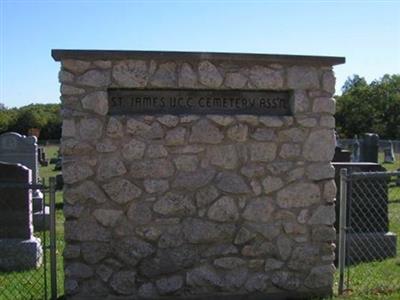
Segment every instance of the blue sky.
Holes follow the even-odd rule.
[[[346,56],[347,64],[335,67],[337,79],[337,90],[339,90],[348,76],[355,73],[365,77],[369,82],[386,74],[400,73],[400,1],[260,1],[204,1],[198,0],[176,1],[90,1],[86,0],[52,1],[39,0],[35,1],[0,0],[1,5],[0,26],[0,101],[9,107],[26,105],[30,103],[59,103],[59,85],[57,77],[59,66],[50,56],[51,49],[100,49],[206,51]]]

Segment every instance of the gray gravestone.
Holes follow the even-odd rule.
[[[26,167],[19,164],[11,164],[0,162],[0,264],[0,271],[12,271],[16,270],[36,268],[40,266],[42,261],[42,249],[40,239],[33,237],[32,214],[32,193],[28,186],[31,182],[31,170]]]
[[[0,161],[20,164],[29,168],[32,172],[32,184],[36,185],[39,184],[39,174],[38,151],[37,138],[34,136],[28,136],[28,137],[12,132],[0,134]],[[43,205],[43,195],[40,190],[34,189],[32,193],[32,210],[34,214],[33,218],[33,222],[35,226],[35,229],[44,229],[42,225],[48,222],[43,222],[43,218],[48,218]]]
[[[390,140],[389,143],[389,147],[384,149],[384,163],[393,163],[395,162],[395,158],[393,144]]]
[[[357,134],[354,138],[354,141],[352,149],[351,161],[354,162],[359,162],[360,160],[360,143],[358,139]]]

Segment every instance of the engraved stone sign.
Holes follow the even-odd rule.
[[[260,91],[238,90],[192,90],[188,89],[178,90],[152,89],[108,89],[109,115],[128,114],[158,114],[162,113],[175,114],[243,114],[266,115],[291,115],[291,96],[289,91]]]

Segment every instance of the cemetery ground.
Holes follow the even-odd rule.
[[[351,281],[350,289],[342,296],[337,296],[337,290],[338,274],[336,274],[334,286],[334,299],[348,299],[352,300],[371,299],[377,299],[394,300],[400,299],[400,284],[394,289],[387,286],[394,278],[400,279],[400,239],[397,240],[397,257],[383,261],[366,263],[360,264],[349,269]],[[12,293],[7,295],[9,299],[42,299],[43,291],[43,270],[44,266],[42,265],[39,270],[35,270],[22,272],[0,273],[0,287],[6,287]],[[64,247],[64,230],[63,226],[64,220],[63,214],[62,191],[57,191],[56,196],[56,222],[57,264],[57,276],[58,296],[62,296],[64,292],[63,281],[63,260],[62,255]],[[390,201],[389,208],[391,221],[396,219],[397,223],[393,222],[390,223],[390,231],[397,233],[400,237],[400,187],[391,188],[389,197]],[[46,167],[40,167],[40,176],[45,179],[46,184],[48,184],[48,178],[56,176],[61,171],[54,171],[54,164],[50,164]],[[382,164],[389,171],[394,171],[400,168],[400,155],[396,153],[396,163],[392,164]],[[47,157],[50,159],[57,156],[58,146],[56,145],[46,146]],[[369,278],[365,278],[366,274],[374,274],[374,280],[371,289],[367,290],[362,287],[365,280],[369,280]],[[49,254],[46,250],[46,267],[49,273]],[[34,234],[43,240],[43,233],[36,233]],[[29,290],[30,298],[27,298],[23,291]],[[383,162],[383,154],[380,152],[379,160]],[[47,231],[45,236],[48,244],[49,235]],[[49,280],[48,281],[48,294],[50,293]],[[48,195],[46,195],[46,202],[48,203]]]

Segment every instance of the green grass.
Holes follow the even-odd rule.
[[[400,187],[391,187],[389,191],[389,218],[390,222],[389,227],[389,231],[396,233],[398,237],[397,242],[397,257],[379,262],[362,263],[349,268],[350,279],[349,288],[344,295],[340,296],[335,295],[334,299],[362,300],[367,299],[396,300],[400,299]],[[396,153],[396,162],[392,164],[381,164],[389,171],[395,171],[400,168],[400,155]],[[337,291],[338,273],[336,274],[335,283],[335,294]],[[383,155],[381,152],[379,156],[379,161],[383,163]]]

